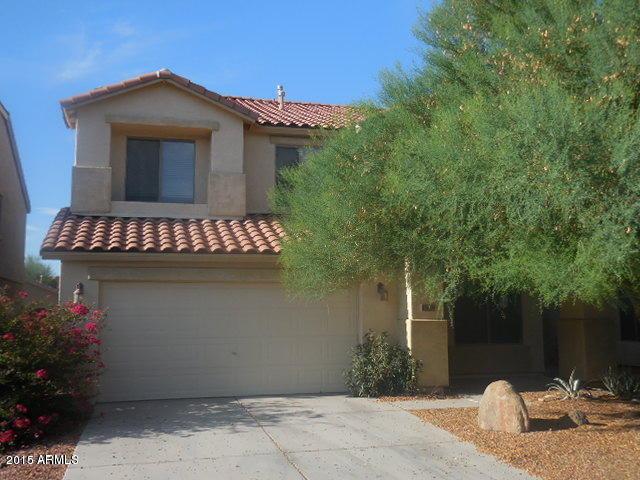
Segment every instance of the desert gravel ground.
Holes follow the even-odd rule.
[[[475,444],[478,449],[545,480],[565,480],[569,478],[610,479],[640,479],[640,404],[615,399],[602,392],[595,393],[593,399],[561,400],[555,397],[540,402],[540,398],[548,397],[548,392],[528,392],[522,394],[529,411],[532,432],[516,434],[482,431],[477,426],[477,408],[457,408],[418,410],[413,412],[423,420],[449,431],[461,439]],[[585,412],[590,424],[577,427],[566,417],[567,412],[576,409]]]

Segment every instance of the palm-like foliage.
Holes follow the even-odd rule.
[[[552,382],[548,384],[548,389],[558,391],[564,395],[563,399],[577,399],[586,394],[586,390],[584,389],[582,380],[576,377],[574,368],[571,373],[568,380],[565,380],[559,377],[554,378]]]

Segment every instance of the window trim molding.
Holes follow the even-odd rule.
[[[220,128],[220,122],[212,120],[201,120],[187,119],[168,116],[147,116],[133,115],[111,114],[105,114],[105,122],[109,124],[141,125],[156,126],[169,126],[191,128],[200,128],[217,132]]]

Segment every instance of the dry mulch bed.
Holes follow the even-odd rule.
[[[569,478],[612,479],[640,479],[640,404],[615,399],[603,392],[595,393],[593,399],[561,400],[556,397],[542,401],[538,400],[548,396],[548,392],[529,392],[522,395],[527,405],[531,422],[531,431],[523,434],[483,431],[477,427],[477,408],[460,408],[421,410],[412,412],[422,419],[452,433],[460,439],[474,443],[480,451],[493,455],[501,460],[546,480],[565,480]],[[566,417],[567,412],[576,409],[585,412],[590,424],[577,427]]]
[[[431,400],[454,399],[461,397],[457,394],[453,393],[442,387],[435,387],[437,388],[421,389],[412,395],[396,396],[384,396],[378,397],[378,401],[385,402],[412,401],[415,400]]]
[[[84,426],[84,422],[78,422],[73,424],[67,424],[60,427],[65,433],[53,434],[43,439],[41,443],[32,445],[18,450],[0,454],[0,480],[20,480],[24,479],[45,480],[62,480],[67,469],[67,465],[49,465],[45,464],[19,465],[6,465],[7,455],[16,456],[33,456],[35,460],[41,455],[66,455],[68,461],[70,461]]]

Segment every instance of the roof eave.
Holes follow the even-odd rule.
[[[152,80],[126,87],[117,91],[106,93],[84,100],[74,101],[70,98],[61,100],[60,104],[63,112],[63,116],[65,123],[68,128],[75,128],[76,124],[75,114],[76,110],[85,106],[102,101],[143,88],[145,88],[156,84],[167,83],[188,93],[196,96],[219,107],[228,112],[240,117],[246,122],[252,124],[257,122],[258,116],[249,110],[245,113],[229,106],[224,102],[211,97],[216,95],[223,99],[225,98],[213,92],[207,96],[208,89],[201,93],[184,85],[172,78],[163,77],[159,77]]]

